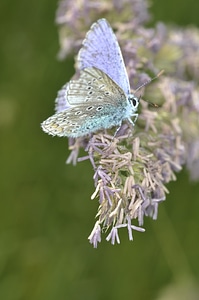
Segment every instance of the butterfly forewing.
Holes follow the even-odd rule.
[[[111,79],[115,81],[124,91],[128,95],[130,91],[130,87],[128,77],[124,63],[122,55],[119,44],[113,31],[108,22],[104,19],[100,19],[95,23],[91,27],[91,28],[86,35],[84,42],[83,40],[83,45],[79,52],[77,60],[77,68],[81,70],[88,67],[95,67],[101,70],[105,73],[109,75]]]
[[[123,101],[126,99],[124,91],[113,81],[110,77],[100,70],[96,68],[87,68],[80,71],[80,78],[77,80],[73,80],[68,83],[68,87],[66,95],[66,101],[71,105],[77,105],[89,102],[99,101],[104,102],[104,98],[110,102],[118,102]]]

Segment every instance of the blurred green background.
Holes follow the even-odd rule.
[[[199,273],[199,243],[198,239],[199,219],[199,183],[190,183],[188,174],[184,171],[177,175],[178,180],[168,186],[170,192],[165,203],[160,205],[158,221],[147,219],[144,225],[146,233],[134,233],[135,242],[129,242],[125,231],[120,233],[122,244],[113,246],[103,240],[96,251],[88,242],[87,238],[94,224],[94,218],[98,205],[96,201],[91,201],[90,196],[93,191],[92,169],[88,162],[79,163],[76,167],[64,164],[67,157],[67,139],[53,138],[43,133],[40,127],[40,122],[52,114],[57,91],[73,74],[73,60],[58,62],[56,56],[59,48],[57,29],[54,21],[57,4],[56,0],[15,1],[8,0],[0,2],[0,18],[1,22],[0,35],[0,167],[1,174],[0,185],[0,300],[7,300],[102,299],[179,299],[199,299],[198,285]],[[171,1],[155,0],[150,10],[156,21],[172,22],[182,26],[192,24],[199,25],[199,2],[192,0],[175,0]]]

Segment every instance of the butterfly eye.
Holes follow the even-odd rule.
[[[139,103],[139,99],[132,94],[130,94],[128,99],[130,103],[131,103],[134,108],[138,108],[137,107]]]
[[[133,102],[133,106],[136,106],[137,104],[137,98],[134,98],[132,102]]]

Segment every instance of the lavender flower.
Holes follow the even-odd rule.
[[[114,17],[112,13],[114,10],[115,19],[121,22],[125,21],[129,21],[130,26],[134,27],[140,24],[142,24],[149,20],[149,15],[147,9],[148,5],[146,0],[124,0],[120,1],[116,0],[112,1],[102,0],[98,1],[86,0],[80,0],[76,1],[75,6],[73,0],[62,0],[59,4],[56,15],[56,22],[59,26],[59,30],[60,50],[58,57],[61,59],[65,58],[69,53],[77,53],[77,52],[81,46],[82,41],[91,24],[101,17],[109,19],[111,21]]]
[[[71,152],[67,162],[74,164],[85,159],[90,161],[94,169],[94,179],[95,189],[91,199],[99,199],[99,206],[96,223],[89,237],[89,241],[96,248],[101,239],[101,232],[111,228],[106,240],[113,244],[120,243],[118,228],[127,227],[129,240],[133,240],[132,230],[143,231],[144,217],[149,216],[157,220],[159,203],[165,200],[168,191],[165,185],[172,180],[176,180],[175,173],[180,171],[183,165],[187,165],[191,178],[197,180],[199,176],[199,91],[197,85],[199,66],[198,52],[199,48],[199,31],[195,28],[190,29],[168,28],[163,24],[159,24],[154,28],[143,28],[144,23],[149,19],[146,1],[127,0],[113,1],[100,1],[84,0],[78,1],[77,6],[71,5],[71,1],[60,1],[56,19],[59,28],[61,50],[58,57],[63,58],[73,51],[77,53],[84,35],[91,23],[102,16],[108,19],[113,27],[117,29],[116,33],[121,47],[132,88],[136,88],[163,69],[166,74],[146,87],[144,92],[144,98],[159,105],[158,109],[151,108],[149,104],[141,100],[141,109],[136,125],[132,130],[125,122],[113,140],[115,129],[97,133],[89,137],[69,139],[69,148]],[[60,111],[69,104],[61,102],[56,104],[56,111]],[[88,154],[84,157],[78,158],[79,148],[84,148]],[[135,219],[137,219],[139,227],[134,225]]]

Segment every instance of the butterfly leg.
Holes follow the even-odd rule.
[[[135,117],[134,121],[134,125],[137,120],[138,118],[138,113],[137,113],[133,115]]]
[[[113,140],[116,136],[120,129],[121,129],[122,123],[117,127],[117,128],[112,139]]]
[[[134,120],[133,120],[130,118],[128,118],[128,122],[129,122],[131,126],[131,130],[133,130],[136,120],[137,122],[138,114],[133,114]],[[132,134],[132,131],[131,132]],[[130,133],[129,132],[129,134],[130,134]]]
[[[133,129],[133,125],[134,127],[136,120],[137,122],[138,114],[136,113],[132,115],[134,118],[134,120],[133,120],[130,118],[128,118],[128,120],[132,127]],[[112,142],[113,140],[116,136],[120,129],[121,129],[122,123],[120,124],[119,125],[116,130],[112,139]]]
[[[136,121],[137,121],[138,115],[137,113],[136,113],[132,115],[134,118],[133,122],[131,118],[128,118],[129,123],[133,126],[134,126]]]

